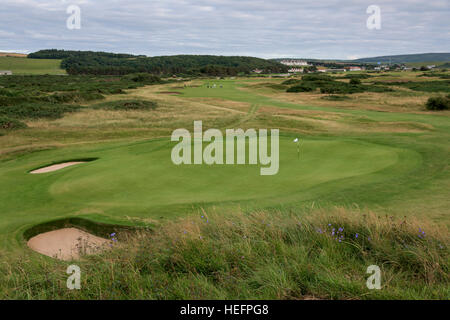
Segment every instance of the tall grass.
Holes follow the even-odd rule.
[[[315,210],[307,214],[260,211],[248,214],[240,212],[226,215],[199,213],[198,217],[184,218],[124,239],[109,251],[97,256],[89,256],[77,262],[82,271],[82,290],[67,290],[65,269],[70,264],[51,260],[34,254],[17,257],[1,257],[0,274],[0,298],[43,299],[301,299],[309,298],[336,299],[447,299],[449,295],[449,267],[448,230],[432,223],[410,219],[406,220],[337,208],[332,210]],[[377,265],[382,269],[381,290],[369,290],[366,286],[368,265]]]

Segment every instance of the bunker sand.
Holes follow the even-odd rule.
[[[71,166],[83,163],[86,163],[83,161],[75,161],[71,162],[67,162],[53,165],[49,166],[34,170],[29,173],[33,174],[38,174],[51,172],[55,171]]]
[[[50,257],[66,261],[74,259],[79,259],[81,255],[88,254],[94,254],[106,250],[110,241],[106,239],[98,237],[83,231],[76,228],[65,228],[40,234],[30,239],[27,244],[29,248],[37,252]]]

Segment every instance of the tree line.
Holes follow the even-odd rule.
[[[242,74],[248,74],[257,69],[261,70],[265,73],[274,73],[287,72],[288,67],[277,62],[253,57],[233,56],[193,55],[182,55],[150,57],[125,54],[119,54],[102,52],[82,51],[71,51],[51,49],[49,50],[42,50],[31,54],[27,57],[38,59],[62,59],[61,67],[65,69],[69,74],[76,75],[81,75],[85,74],[94,75],[123,75],[133,73],[148,73],[165,76],[178,75],[195,76],[195,75],[218,76],[234,76]]]

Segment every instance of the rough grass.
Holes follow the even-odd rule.
[[[0,267],[0,298],[5,299],[303,299],[312,297],[322,299],[448,299],[449,263],[448,230],[430,223],[413,219],[396,219],[367,212],[336,208],[305,213],[287,212],[266,212],[215,214],[200,212],[198,217],[192,217],[170,222],[150,232],[143,232],[124,241],[110,251],[76,262],[82,270],[81,290],[67,291],[65,269],[69,264],[32,254],[2,260]],[[378,265],[381,269],[381,290],[368,290],[366,268],[371,265]]]

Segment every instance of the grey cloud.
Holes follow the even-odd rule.
[[[0,19],[0,50],[19,48],[32,51],[45,48],[58,48],[88,50],[98,50],[153,55],[193,53],[198,54],[248,55],[264,57],[290,56],[295,57],[341,58],[421,52],[450,52],[448,19],[450,11],[449,0],[420,1],[416,0],[335,0],[313,1],[289,0],[282,1],[270,0],[107,0],[1,0]],[[82,30],[67,30],[66,25],[66,8],[73,3],[81,7]],[[366,26],[366,8],[373,4],[381,6],[382,30],[368,30]]]

